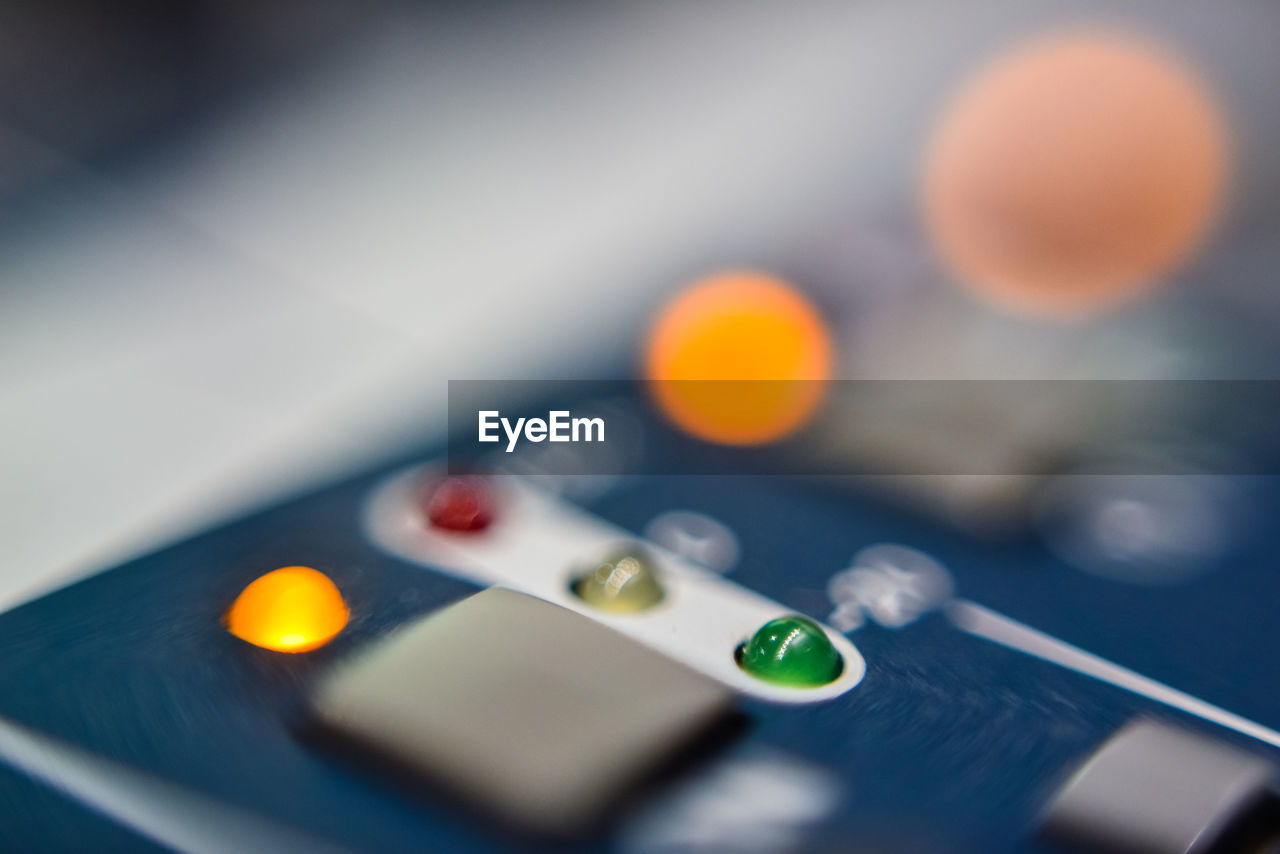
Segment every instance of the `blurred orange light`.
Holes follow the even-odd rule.
[[[1025,44],[988,67],[963,86],[935,129],[924,168],[922,192],[926,219],[935,246],[958,279],[985,300],[1007,309],[1042,316],[1081,316],[1130,300],[1148,291],[1196,250],[1219,208],[1228,169],[1227,132],[1212,94],[1191,67],[1161,47],[1118,33],[1060,33]]]
[[[234,635],[254,645],[281,652],[303,652],[323,646],[344,628],[349,618],[349,612],[338,589],[328,577],[314,569],[300,566],[292,566],[275,570],[255,580],[240,593],[226,615],[227,628]]]
[[[748,271],[720,273],[696,283],[663,307],[651,331],[645,355],[645,373],[657,404],[675,424],[698,438],[724,444],[747,445],[777,440],[802,426],[821,403],[831,371],[832,349],[828,333],[816,309],[789,285],[766,274]]]

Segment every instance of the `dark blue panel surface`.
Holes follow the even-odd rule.
[[[524,842],[487,826],[438,793],[415,792],[300,737],[303,701],[310,681],[336,659],[413,617],[474,592],[470,585],[383,555],[363,537],[358,514],[383,470],[269,510],[76,584],[0,616],[0,716],[288,825],[360,850],[502,850]],[[1106,685],[966,635],[935,613],[900,631],[868,626],[853,635],[869,667],[863,684],[837,700],[798,708],[744,703],[749,724],[712,762],[770,751],[808,763],[840,781],[838,808],[803,829],[806,850],[989,852],[1039,850],[1031,837],[1035,818],[1066,771],[1135,714],[1160,716],[1276,759],[1276,750]],[[897,541],[928,551],[954,571],[960,594],[1272,727],[1280,724],[1280,693],[1272,679],[1280,587],[1271,535],[1238,550],[1224,565],[1180,587],[1130,588],[1064,567],[1030,537],[987,544],[827,482],[762,477],[628,478],[588,503],[590,510],[635,532],[662,511],[678,508],[710,513],[738,533],[743,557],[732,579],[820,620],[827,617],[826,580],[862,546]],[[265,571],[293,563],[314,566],[331,576],[349,599],[353,623],[328,647],[306,655],[283,655],[249,646],[225,632],[220,616],[243,586]],[[7,770],[0,770],[0,847],[22,851],[46,840],[50,849],[145,850],[149,845]],[[579,842],[584,849],[634,849],[620,836],[606,834]],[[1263,507],[1276,507],[1274,482],[1254,483]]]

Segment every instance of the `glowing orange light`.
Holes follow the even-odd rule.
[[[1043,37],[1019,47],[981,71],[959,91],[932,136],[922,178],[923,205],[932,241],[958,280],[982,298],[1005,309],[1042,316],[1078,317],[1131,300],[1151,289],[1193,253],[1211,225],[1222,198],[1229,158],[1226,129],[1212,94],[1190,65],[1165,49],[1131,36],[1101,32],[1070,32]]]
[[[747,445],[777,440],[802,426],[821,403],[831,371],[832,353],[829,335],[816,309],[803,297],[781,280],[756,272],[729,272],[703,279],[678,296],[663,309],[650,333],[645,356],[645,373],[657,404],[675,424],[697,437],[724,444]]]
[[[240,593],[227,613],[226,622],[230,633],[252,644],[275,651],[295,653],[315,649],[325,644],[344,628],[349,618],[349,612],[338,589],[328,577],[314,569],[300,566],[292,566],[275,570],[255,580]]]

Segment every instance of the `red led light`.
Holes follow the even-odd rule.
[[[424,493],[423,508],[425,515],[432,526],[439,529],[457,532],[474,532],[484,530],[493,520],[494,503],[491,492],[483,478],[472,475],[447,477],[429,484]]]

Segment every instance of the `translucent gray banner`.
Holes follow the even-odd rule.
[[[579,382],[547,381],[450,381],[448,462],[451,469],[538,474],[680,475],[691,474],[886,475],[1048,475],[1068,473],[1145,474],[1280,474],[1280,383],[1269,380],[1114,380],[884,381],[858,380],[825,383],[769,381]]]

